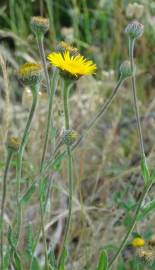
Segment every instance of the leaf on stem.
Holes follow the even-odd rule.
[[[66,247],[65,247],[62,253],[60,261],[60,265],[58,270],[65,270],[65,265],[68,255],[68,253]]]
[[[36,187],[36,185],[34,182],[22,197],[20,200],[20,204],[26,204],[30,199],[32,195],[35,191]]]
[[[150,180],[150,175],[148,167],[145,159],[143,159],[141,163],[141,172],[144,179],[144,181],[145,185],[149,183],[151,179]]]
[[[107,252],[104,250],[103,250],[100,255],[99,262],[96,270],[108,270],[108,259]]]
[[[52,165],[52,166],[55,171],[59,171],[61,167],[61,164],[65,157],[65,153],[61,153],[63,154],[58,155],[58,158],[57,156]]]

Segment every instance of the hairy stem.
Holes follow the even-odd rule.
[[[22,214],[22,210],[20,202],[20,184],[22,175],[22,161],[25,148],[29,134],[32,120],[35,110],[37,103],[37,90],[35,89],[32,90],[33,99],[31,108],[27,123],[25,128],[22,140],[17,157],[17,168],[16,177],[17,189],[16,193],[17,201],[17,235],[16,244],[17,246],[20,235],[21,226]]]
[[[133,74],[131,78],[132,84],[133,95],[134,103],[135,112],[137,124],[137,127],[139,139],[141,152],[142,159],[145,160],[145,155],[143,139],[142,131],[141,127],[139,111],[137,98],[136,83],[135,75],[134,60],[134,46],[135,42],[133,38],[133,40],[129,39],[129,54],[131,66],[131,68],[133,72]]]
[[[45,53],[43,40],[44,36],[43,35],[39,36],[41,35],[36,35],[36,38],[37,42],[40,55],[40,56],[42,63],[44,71],[46,81],[47,85],[47,90],[49,97],[50,95],[50,81],[48,71],[46,59]]]
[[[45,139],[43,147],[43,151],[42,155],[40,168],[40,172],[42,172],[44,162],[47,149],[48,144],[49,132],[51,127],[53,127],[53,121],[51,121],[52,117],[53,102],[54,94],[55,96],[55,91],[57,86],[58,78],[58,72],[56,68],[53,72],[53,77],[51,83],[51,87],[49,99],[49,105],[48,110],[47,123],[45,135]]]
[[[53,73],[53,76],[52,81],[50,86],[50,81],[48,72],[45,54],[43,40],[43,36],[36,36],[39,50],[41,59],[43,65],[46,82],[47,86],[47,90],[49,95],[49,102],[48,113],[46,130],[45,135],[45,139],[43,147],[43,151],[41,161],[40,169],[40,173],[42,172],[45,159],[46,152],[47,150],[48,142],[50,127],[53,126],[51,122],[52,114],[53,102],[53,98],[54,96],[57,83],[57,70],[55,69]],[[44,227],[44,212],[42,203],[41,194],[39,198],[40,208],[41,224],[41,228],[44,246],[45,262],[45,263],[47,270],[49,269],[48,258],[48,252],[47,248],[46,237]],[[41,188],[42,181],[40,177],[40,181],[39,185]],[[37,239],[38,239],[40,234],[40,230],[39,230]]]
[[[133,39],[129,39],[129,55],[130,59],[131,67],[133,74],[131,79],[132,81],[132,87],[133,91],[134,103],[136,117],[137,127],[140,145],[141,154],[142,160],[145,160],[145,156],[143,140],[142,132],[141,127],[139,112],[137,99],[136,86],[135,74],[134,61],[133,55],[134,53],[134,46],[135,40]],[[145,187],[137,206],[136,212],[131,225],[118,250],[109,265],[109,270],[118,257],[126,244],[128,239],[134,228],[137,220],[137,217],[139,213],[143,202],[148,192],[152,185],[152,182]]]
[[[69,231],[70,227],[72,212],[72,205],[73,187],[73,179],[72,164],[72,160],[71,147],[70,146],[66,146],[67,150],[68,160],[68,169],[69,187],[69,193],[68,212],[68,216],[65,229],[63,243],[61,247],[60,253],[58,261],[58,265],[60,266],[61,264],[62,256],[67,242],[68,236]],[[70,87],[68,85],[68,81],[67,83],[64,79],[64,86],[63,99],[64,107],[65,125],[65,129],[69,129],[70,128],[69,115],[69,107],[68,100]]]
[[[11,160],[11,159],[13,152],[9,150],[8,149],[8,154],[6,162],[4,174],[3,181],[2,198],[1,206],[0,223],[1,223],[0,226],[1,226],[0,231],[1,231],[0,236],[0,247],[1,263],[1,269],[3,270],[4,264],[4,253],[3,255],[4,242],[3,238],[4,238],[3,232],[4,222],[4,213],[6,197],[7,187],[7,176]]]

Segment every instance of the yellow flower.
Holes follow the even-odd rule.
[[[54,52],[48,55],[48,59],[52,65],[58,68],[62,71],[71,75],[72,76],[77,78],[83,75],[90,75],[95,73],[96,69],[96,65],[90,60],[88,60],[83,56],[79,54],[75,55],[71,55],[69,50],[67,50],[63,53],[58,53]]]
[[[30,86],[36,84],[38,84],[42,79],[42,66],[40,64],[31,62],[29,62],[24,64],[19,68],[19,69],[17,73],[19,79],[25,84]]]
[[[135,237],[132,241],[131,243],[133,247],[143,247],[145,244],[145,240],[143,238],[139,237]]]

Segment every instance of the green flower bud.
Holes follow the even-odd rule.
[[[63,41],[61,41],[56,47],[56,52],[59,52],[63,54],[64,53],[67,51],[69,51],[69,53],[71,56],[75,56],[79,54],[79,52],[77,48],[72,46],[72,45]]]
[[[143,25],[137,21],[133,21],[132,23],[129,23],[125,29],[125,33],[132,39],[136,39],[142,36],[142,35],[144,31],[144,25]]]
[[[125,79],[131,76],[132,76],[133,72],[132,71],[130,62],[126,60],[126,61],[123,62],[120,66],[120,72],[122,79]]]
[[[21,66],[17,72],[17,75],[20,81],[24,84],[31,87],[32,86],[38,85],[41,82],[42,78],[42,72],[43,72],[41,64],[28,62]]]
[[[19,150],[20,144],[20,140],[18,138],[14,137],[9,137],[7,140],[6,145],[7,149],[11,151],[17,152]]]
[[[69,130],[65,130],[62,135],[62,144],[65,144],[69,146],[73,144],[75,144],[73,143],[77,140],[78,136],[78,133],[76,131],[68,129]]]
[[[31,20],[30,25],[33,32],[37,35],[42,35],[43,33],[43,35],[48,31],[49,27],[49,20],[47,18],[36,16],[38,17],[32,17]]]

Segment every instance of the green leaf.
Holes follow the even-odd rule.
[[[55,171],[59,171],[61,167],[61,164],[64,159],[65,155],[65,153],[63,153],[59,155],[54,161],[52,165],[52,166]]]
[[[16,245],[15,247],[17,241],[16,240],[13,234],[13,232],[11,228],[12,227],[9,227],[8,236],[8,241],[10,245],[12,254],[12,259],[14,268],[17,270],[23,270],[19,254],[16,249]]]
[[[17,241],[14,235],[11,227],[9,227],[8,233],[7,237],[8,235],[8,241],[12,249],[13,250],[14,250],[16,245]]]
[[[57,134],[57,130],[54,126],[51,130],[51,141],[54,142],[55,142],[56,134]]]
[[[147,184],[148,184],[148,183],[150,180],[150,175],[148,167],[145,159],[143,159],[141,163],[141,172],[144,179],[144,183]]]
[[[101,253],[99,260],[99,262],[96,270],[108,270],[108,259],[107,254],[105,250],[104,249]]]
[[[46,196],[46,192],[48,187],[49,179],[50,178],[46,177],[41,181],[41,184],[39,188],[39,194],[43,201],[43,197]]]
[[[37,259],[37,258],[34,257],[32,263],[31,269],[29,270],[41,270],[40,265],[39,267],[39,263]]]
[[[15,250],[13,256],[14,257],[13,264],[16,270],[23,270],[21,263],[20,257],[19,256],[17,252]]]
[[[11,252],[10,248],[7,248],[6,253],[4,257],[4,270],[8,270],[9,268],[11,257]]]
[[[28,231],[27,236],[27,245],[26,250],[28,254],[30,256],[30,260],[32,255],[33,255],[33,250],[34,240],[33,231],[32,224],[28,224],[28,226],[27,233]]]
[[[26,204],[30,199],[32,195],[35,191],[36,187],[36,185],[37,184],[33,183],[23,196],[20,200],[21,205],[22,204]]]
[[[144,206],[143,207],[142,209],[141,207],[141,212],[138,216],[138,220],[141,220],[153,210],[155,209],[155,199],[151,201]]]
[[[65,265],[68,255],[68,253],[66,247],[65,247],[61,256],[60,261],[60,265],[58,270],[65,270]]]
[[[54,250],[52,250],[49,252],[49,256],[48,254],[50,265],[52,270],[56,270],[57,268],[57,264],[54,252]]]

